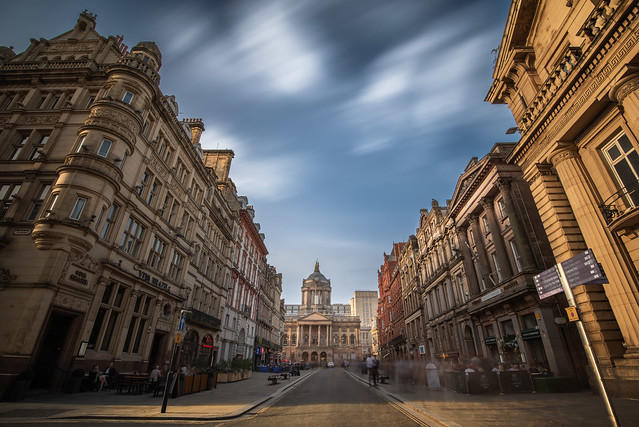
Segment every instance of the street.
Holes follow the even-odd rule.
[[[410,418],[395,405],[391,404],[378,395],[371,387],[353,378],[341,369],[320,369],[297,387],[289,392],[270,406],[254,415],[231,422],[224,425],[251,426],[317,426],[321,425],[338,426],[398,426],[423,425]]]

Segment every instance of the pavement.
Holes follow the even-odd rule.
[[[215,389],[169,399],[166,412],[161,414],[162,396],[154,397],[150,394],[135,395],[117,394],[113,391],[87,392],[75,394],[50,394],[31,397],[21,402],[0,402],[0,425],[47,420],[150,420],[161,421],[176,420],[205,421],[226,420],[239,417],[270,401],[274,401],[313,375],[314,370],[301,371],[301,376],[281,381],[273,386],[267,379],[268,373],[253,372],[252,377],[242,381],[220,384]],[[390,383],[369,388],[406,411],[415,415],[429,426],[464,426],[606,426],[611,425],[601,397],[589,391],[574,393],[518,393],[499,395],[467,395],[444,390],[432,391],[422,385],[395,381],[391,378]],[[639,426],[639,401],[630,399],[613,399],[612,403],[621,426]],[[347,373],[368,387],[368,378],[361,370],[351,369]]]

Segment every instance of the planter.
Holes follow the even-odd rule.
[[[228,381],[228,373],[226,372],[219,372],[217,375],[217,382],[220,383],[227,383]]]
[[[575,392],[579,391],[579,386],[576,379],[572,377],[534,377],[533,379],[535,391],[543,393],[554,393]]]
[[[189,394],[192,392],[193,380],[193,376],[189,375],[185,375],[187,376],[184,376],[182,389],[180,395]]]
[[[244,379],[247,379],[252,377],[252,371],[250,370],[244,372],[245,376],[244,374]]]
[[[209,373],[206,377],[206,383],[205,390],[211,390],[211,389],[216,387],[218,373],[216,372],[213,373]]]
[[[199,377],[199,390],[202,391],[206,390],[207,386],[207,384],[208,374],[204,373],[206,374],[200,374]]]

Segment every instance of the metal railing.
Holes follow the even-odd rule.
[[[598,206],[607,224],[607,226],[626,211],[621,209],[618,204],[621,200],[628,208],[632,208],[636,207],[634,199],[635,197],[639,199],[639,180],[638,180],[627,186],[622,188],[610,196]]]

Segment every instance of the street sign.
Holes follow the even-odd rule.
[[[554,266],[550,268],[535,276],[534,277],[534,282],[538,292],[540,299],[543,299],[559,293],[564,292],[563,291],[559,275],[555,267]]]
[[[588,284],[599,284],[608,283],[606,276],[598,263],[592,251],[588,250],[573,257],[561,263],[566,278],[571,288],[581,285]],[[543,299],[556,294],[563,292],[559,274],[556,267],[552,267],[533,277],[540,299]]]
[[[180,333],[176,334],[174,341],[175,344],[180,344],[182,341],[182,334],[178,334]]]
[[[565,261],[562,264],[563,269],[571,288],[585,284],[598,284],[609,283],[605,275],[601,269],[591,249],[588,250]]]
[[[566,307],[565,309],[566,311],[570,322],[578,321],[579,319],[576,307]]]
[[[178,327],[178,331],[183,331],[185,328],[185,324],[186,318],[185,316],[181,316]]]

